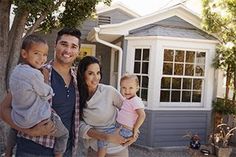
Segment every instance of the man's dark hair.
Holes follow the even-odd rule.
[[[81,34],[80,30],[79,30],[75,28],[64,28],[60,30],[57,34],[56,43],[60,40],[63,35],[70,35],[75,37],[79,39],[79,43],[78,43],[80,48],[81,44]]]
[[[35,43],[42,43],[47,44],[47,42],[41,37],[40,36],[31,34],[31,35],[25,37],[22,43],[21,49],[28,50],[30,49],[32,44]]]

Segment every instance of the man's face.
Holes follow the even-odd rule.
[[[77,56],[79,52],[79,39],[74,36],[65,34],[61,36],[61,37],[56,44],[55,49],[55,59],[56,61],[61,63],[62,64],[72,64]]]

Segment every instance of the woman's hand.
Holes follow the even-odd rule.
[[[137,141],[135,140],[137,140],[139,135],[139,130],[138,133],[134,136],[131,137],[125,140],[127,141],[123,144],[121,145],[125,146],[129,146],[133,143]]]
[[[126,143],[127,140],[119,134],[121,128],[120,128],[116,129],[116,131],[112,134],[108,134],[107,137],[107,141],[109,141],[109,142],[118,144],[123,145],[125,143]]]
[[[48,120],[45,120],[39,123],[33,127],[29,129],[26,129],[24,132],[29,135],[33,136],[37,136],[52,135],[56,132],[56,129],[54,124],[50,119],[46,119]]]

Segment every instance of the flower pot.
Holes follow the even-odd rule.
[[[190,148],[195,149],[199,149],[201,145],[199,140],[197,140],[191,139],[190,142]]]
[[[230,147],[224,148],[220,147],[216,147],[216,153],[217,157],[230,157],[232,150],[232,148]]]

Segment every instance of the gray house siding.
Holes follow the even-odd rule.
[[[86,38],[88,34],[94,27],[98,27],[98,19],[94,19],[90,18],[91,19],[86,20],[80,28],[82,35],[82,43],[87,44],[95,44],[96,46],[96,57],[99,58],[102,66],[102,72],[103,74],[101,83],[109,84],[110,80],[110,76],[111,54],[111,48],[106,46],[99,43],[91,43],[86,40]],[[101,13],[99,15],[105,16],[109,16],[111,19],[111,24],[118,23],[134,18],[134,17],[119,9],[114,9],[114,10]]]
[[[216,40],[216,39],[205,32],[197,28],[180,18],[176,16],[174,16],[163,20],[146,26],[136,29],[132,30],[129,32],[129,36],[162,36],[175,37],[184,38],[199,39]]]
[[[186,146],[189,144],[189,140],[183,137],[189,130],[194,134],[196,133],[200,135],[201,139],[201,143],[207,143],[207,137],[209,134],[209,127],[211,123],[211,111],[158,111],[146,110],[147,117],[145,121],[140,130],[141,132],[139,139],[136,142],[136,144],[151,147],[165,147]]]
[[[111,58],[110,60],[111,56],[111,48],[98,43],[97,45],[96,43],[96,56],[100,61],[102,68],[102,78],[101,82],[105,84],[109,84],[110,78],[110,66]]]
[[[127,13],[119,9],[115,9],[113,10],[101,13],[98,15],[107,16],[111,17],[111,24],[119,23],[135,18],[131,15],[130,15]]]
[[[95,27],[97,27],[97,19],[90,18],[86,20],[85,20],[82,25],[82,26],[78,28],[80,29],[82,36],[80,37],[84,40],[86,40],[86,38],[89,32]]]

